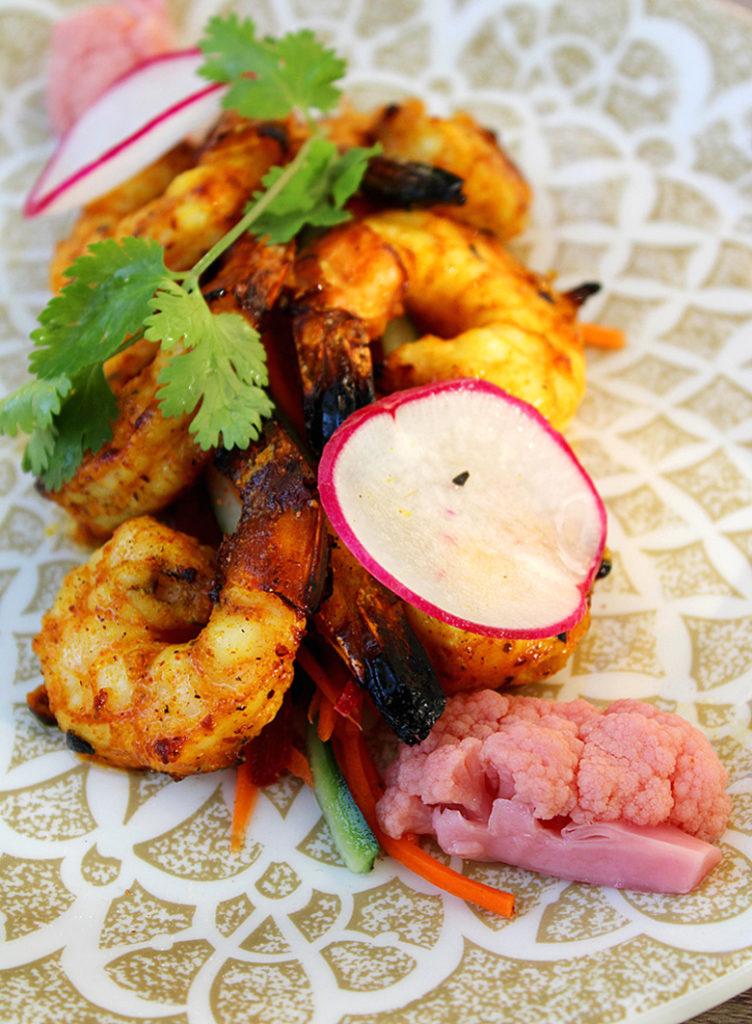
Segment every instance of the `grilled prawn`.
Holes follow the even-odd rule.
[[[574,415],[585,389],[585,360],[581,332],[576,321],[577,303],[567,296],[555,293],[545,279],[521,265],[491,236],[428,211],[387,211],[366,217],[365,224],[394,249],[408,274],[404,307],[422,329],[432,332],[387,354],[378,384],[382,390],[391,391],[439,380],[466,377],[483,377],[536,407],[556,428],[562,429]]]
[[[559,429],[569,423],[585,391],[585,358],[580,330],[576,320],[578,298],[555,293],[545,279],[522,266],[494,237],[430,211],[388,211],[377,212],[334,229],[300,254],[295,263],[295,283],[303,303],[308,293],[315,308],[343,309],[363,320],[370,339],[381,336],[390,320],[406,310],[421,328],[434,332],[388,352],[376,381],[380,391],[391,391],[442,379],[481,376],[532,404]]]
[[[437,337],[403,345],[387,362],[382,382],[407,387],[412,368],[406,365],[413,351],[424,351],[422,369],[443,355],[465,350],[464,375],[495,377],[496,382],[532,401],[559,422],[571,416],[584,388],[584,362],[574,319],[579,296],[553,296],[542,280],[526,271],[502,251],[496,241],[433,214],[387,212],[332,229],[297,257],[294,282],[302,292],[295,301],[311,303],[310,310],[293,318],[310,442],[318,449],[339,421],[359,404],[357,391],[343,387],[355,374],[340,371],[352,364],[350,340],[358,322],[362,333],[374,339],[404,306],[419,319],[460,335],[450,340]],[[485,637],[452,627],[405,604],[399,632],[425,651],[445,692],[524,683],[550,676],[565,665],[589,626],[589,611],[567,634],[536,640],[511,640]],[[357,652],[367,647],[360,629],[369,602],[367,575],[334,536],[332,546],[333,593],[315,615],[316,629],[336,648],[358,676]],[[506,346],[506,360],[489,363],[488,356],[497,335],[499,346]],[[391,628],[386,626],[377,647],[383,660]],[[487,326],[474,340],[469,325],[473,320]],[[384,628],[388,620],[381,600],[378,620]]]
[[[275,716],[292,681],[295,657],[309,614],[319,601],[326,563],[326,539],[313,476],[286,435],[272,425],[264,442],[252,451],[239,479],[243,508],[236,531],[224,540],[215,559],[213,550],[147,516],[128,520],[85,564],[69,573],[33,644],[42,666],[44,692],[31,695],[31,707],[47,706],[74,749],[119,767],[155,769],[177,777],[224,768],[239,761],[241,748]]]
[[[160,172],[161,162],[155,166],[153,195],[135,204],[126,198],[135,193],[137,185],[128,183],[87,209],[69,237],[58,245],[51,267],[51,285],[57,291],[65,280],[65,270],[93,242],[103,238],[133,236],[155,239],[164,246],[166,265],[173,270],[187,270],[240,219],[246,204],[266,173],[272,166],[286,163],[293,155],[299,142],[291,123],[259,123],[226,115],[220,122],[194,162],[175,170],[165,182]]]
[[[467,631],[443,622],[413,606],[405,605],[408,622],[427,654],[446,693],[453,694],[462,691],[522,684],[546,679],[564,667],[588,629],[590,622],[589,607],[580,621],[564,634],[538,639],[510,639],[485,636]]]
[[[96,453],[88,452],[73,477],[58,490],[46,495],[70,513],[90,537],[104,539],[121,523],[133,516],[155,513],[190,488],[198,479],[213,454],[201,448],[190,433],[191,416],[163,417],[159,404],[160,373],[170,356],[147,342],[139,342],[106,364],[105,368],[118,405],[118,414],[112,426],[113,436]],[[292,259],[291,247],[264,245],[247,236],[236,243],[205,288],[208,303],[215,312],[237,311],[243,315],[258,330],[277,298]]]
[[[305,426],[308,442],[317,454],[333,431],[354,410],[374,399],[373,362],[369,343],[384,333],[390,319],[399,312],[406,281],[404,269],[390,246],[363,223],[353,221],[322,234],[299,253],[295,261],[290,281],[292,296],[288,305],[297,360],[301,378]]]
[[[438,719],[444,707],[445,697],[428,657],[408,622],[402,602],[369,575],[342,544],[326,521],[329,553],[327,584],[320,603],[310,616],[309,623],[313,631],[337,653],[403,742],[414,743],[425,737]],[[226,482],[237,489],[240,485],[243,469],[240,452],[220,452],[216,458],[212,477],[216,500],[223,503],[223,514],[229,527],[232,519],[232,489],[228,492]]]
[[[502,240],[522,232],[526,224],[531,195],[529,187],[517,168],[500,146],[492,132],[481,127],[469,114],[461,112],[447,118],[429,116],[421,100],[411,99],[399,105],[389,105],[378,112],[371,127],[371,137],[382,145],[386,157],[420,162],[450,172],[463,180],[464,203],[438,206],[436,210],[475,227],[490,231]]]

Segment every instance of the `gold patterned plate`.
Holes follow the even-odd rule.
[[[734,807],[721,865],[695,893],[681,897],[637,894],[568,883],[502,866],[464,864],[464,871],[516,892],[518,912],[510,923],[449,898],[385,860],[369,875],[353,877],[340,864],[310,793],[287,779],[262,796],[243,855],[232,856],[228,844],[233,773],[181,782],[84,765],[26,711],[25,695],[40,679],[30,641],[66,570],[84,557],[60,517],[19,470],[20,444],[4,442],[0,458],[0,617],[3,673],[0,712],[0,1018],[7,1024],[160,1022],[164,1024],[413,1024],[679,1022],[752,984],[752,272],[752,19],[733,7],[692,0],[239,0],[266,33],[310,25],[349,59],[352,90],[374,102],[418,92],[439,113],[463,105],[499,132],[535,186],[534,222],[517,247],[536,269],[556,268],[562,288],[599,278],[605,289],[585,307],[588,318],[625,328],[629,341],[625,350],[590,354],[590,389],[569,436],[607,501],[615,571],[598,588],[592,630],[568,669],[538,691],[566,700],[580,694],[599,702],[630,694],[679,712],[707,733],[729,770]],[[52,147],[42,103],[42,59],[53,20],[73,5],[67,0],[20,1],[0,7],[1,388],[15,389],[25,377],[28,333],[47,297],[46,266],[54,239],[68,227],[61,220],[21,221],[21,200]],[[174,0],[185,41],[195,38],[215,2]]]

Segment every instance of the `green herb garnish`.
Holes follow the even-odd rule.
[[[258,435],[263,418],[271,414],[264,350],[258,334],[239,313],[212,314],[199,288],[200,275],[239,237],[248,231],[275,244],[289,241],[305,227],[325,228],[350,218],[343,205],[357,189],[374,149],[354,148],[341,155],[334,144],[322,135],[315,118],[334,109],[342,91],[335,84],[344,74],[345,64],[305,29],[277,39],[258,39],[253,21],[232,15],[210,19],[200,46],[206,58],[200,74],[229,86],[222,104],[250,118],[277,119],[298,111],[312,131],[290,164],[270,169],[237,224],[186,273],[167,270],[162,245],[144,238],[129,238],[95,243],[65,271],[69,282],[39,315],[29,362],[34,378],[0,402],[0,434],[28,433],[23,465],[54,491],[72,477],[88,451],[97,452],[112,436],[111,424],[118,409],[102,368],[105,361],[143,336],[171,354],[160,376],[159,404],[167,417],[196,412],[190,428],[201,448],[245,446]]]

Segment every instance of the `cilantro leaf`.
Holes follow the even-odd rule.
[[[176,416],[198,410],[191,423],[191,431],[202,448],[207,449],[223,444],[227,448],[247,446],[260,432],[262,418],[271,415],[272,404],[264,389],[268,381],[265,363],[265,353],[258,334],[242,315],[231,313],[212,314],[201,295],[184,293],[182,312],[187,349],[176,353],[160,375],[160,408],[165,416]],[[150,318],[146,337],[158,337],[162,330],[173,333],[179,328],[180,304],[173,294],[159,292],[152,302],[156,311]]]
[[[30,368],[40,378],[52,379],[62,375],[70,376],[83,369],[103,361],[117,352],[129,336],[140,331],[144,316],[148,313],[148,302],[157,287],[169,279],[161,246],[154,240],[131,237],[117,241],[109,239],[92,244],[84,255],[75,260],[67,273],[71,280],[48,304],[38,318],[39,327],[30,334],[36,345],[30,355]]]
[[[207,326],[207,315],[212,316],[201,293],[188,291],[175,282],[168,282],[156,292],[149,302],[149,308],[153,311],[143,320],[144,336],[148,341],[159,343],[166,349],[171,349],[184,340],[187,346],[193,346],[198,342]]]
[[[47,426],[38,424],[32,433],[24,454],[23,466],[37,475],[48,490],[57,490],[74,475],[87,451],[97,452],[112,437],[111,420],[117,415],[117,405],[100,364],[75,374],[70,392],[66,397],[59,411]]]
[[[30,435],[36,427],[43,429],[50,425],[55,415],[60,411],[62,400],[70,391],[72,385],[67,375],[60,375],[50,379],[30,380],[17,390],[0,401],[0,433],[15,437],[19,430]]]
[[[371,156],[380,150],[378,146],[367,149],[356,147],[341,155],[333,142],[323,138],[311,138],[306,158],[285,185],[252,223],[251,230],[258,238],[267,236],[271,245],[289,241],[305,226],[329,227],[349,219],[350,213],[342,208],[358,186]],[[284,172],[284,168],[274,167],[261,180],[268,192]],[[253,201],[257,202],[266,194],[261,191],[254,193]]]
[[[173,354],[161,374],[159,400],[164,415],[194,414],[190,428],[203,448],[246,446],[260,431],[262,417],[272,414],[272,403],[263,389],[267,383],[264,351],[257,333],[240,314],[212,314],[198,288],[202,273],[246,230],[279,243],[289,240],[306,226],[327,227],[348,219],[345,203],[358,187],[369,157],[379,149],[352,149],[341,155],[313,121],[315,112],[326,113],[335,107],[341,92],[335,83],[344,75],[345,63],[306,30],[287,34],[279,40],[257,37],[254,22],[233,16],[211,18],[201,45],[205,58],[202,75],[229,85],[223,104],[248,117],[274,119],[299,110],[310,124],[311,135],[288,165],[270,171],[243,217],[188,270],[177,274],[166,269],[163,250],[157,241],[137,237],[97,242],[65,272],[69,282],[41,313],[33,335],[30,369],[37,378],[0,403],[0,433],[14,435],[20,430],[29,435],[23,464],[55,491],[73,475],[88,451],[96,451],[112,437],[111,422],[117,415],[117,403],[104,376],[104,362],[143,335]]]
[[[341,206],[356,192],[366,171],[370,159],[380,153],[383,148],[378,143],[369,148],[357,147],[352,147],[340,155],[330,168],[330,186],[333,200],[336,205]]]
[[[236,14],[224,18],[216,16],[209,20],[204,38],[198,43],[207,58],[200,72],[205,77],[231,85],[223,100],[224,107],[237,109],[242,116],[271,119],[285,117],[295,109],[303,110],[308,117],[314,109],[326,114],[335,107],[341,92],[333,83],[344,75],[345,63],[331,50],[324,47],[308,29],[289,33],[278,40],[256,37],[256,26],[251,19],[239,20]]]
[[[22,461],[22,468],[43,480],[48,489],[55,490],[52,480],[52,472],[48,481],[44,479],[46,472],[53,464],[57,431],[52,424],[45,427],[38,427],[33,430],[27,442]]]

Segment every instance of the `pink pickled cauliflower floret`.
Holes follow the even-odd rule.
[[[385,792],[376,809],[382,829],[392,836],[431,832],[434,811],[458,810],[468,822],[486,822],[494,800],[501,799],[525,806],[537,822],[584,824],[616,822],[632,826],[672,825],[705,842],[717,841],[725,829],[730,808],[725,771],[706,737],[682,718],[635,700],[618,700],[603,713],[582,699],[561,704],[532,697],[508,696],[487,690],[453,696],[428,738],[414,747],[402,746],[396,760],[387,768]]]
[[[52,128],[58,134],[63,134],[98,97],[115,81],[145,59],[175,49],[175,34],[163,0],[122,0],[122,2],[92,6],[72,13],[56,23],[53,29],[48,66],[46,102]]]

